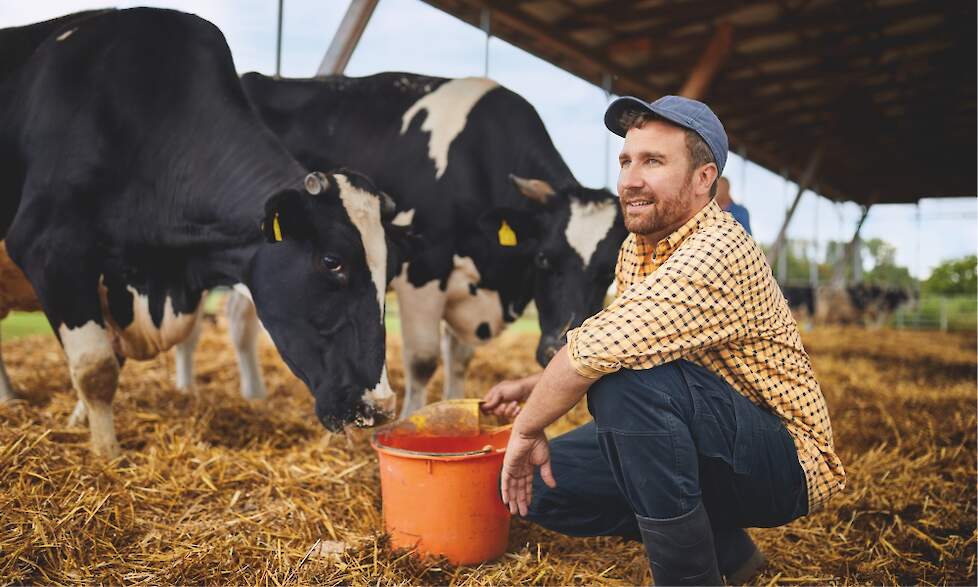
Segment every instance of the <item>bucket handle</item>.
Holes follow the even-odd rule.
[[[480,449],[462,452],[453,452],[449,453],[425,451],[415,451],[382,445],[385,452],[410,456],[452,457],[477,456],[488,454],[496,450],[493,446],[488,444]]]

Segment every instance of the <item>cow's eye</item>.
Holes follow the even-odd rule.
[[[546,270],[550,269],[550,260],[544,252],[538,252],[535,258],[535,264],[538,268],[542,270]]]
[[[322,259],[323,266],[329,271],[336,273],[340,272],[343,268],[343,264],[341,259],[337,256],[333,255],[324,255]]]

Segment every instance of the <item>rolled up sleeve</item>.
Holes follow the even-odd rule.
[[[629,287],[607,308],[585,321],[581,326],[568,334],[569,360],[580,375],[591,378],[597,378],[621,369],[647,369],[697,351],[729,342],[745,334],[742,304],[737,304],[737,296],[722,264],[697,254],[676,255],[646,279]]]

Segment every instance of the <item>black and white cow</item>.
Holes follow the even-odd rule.
[[[896,310],[913,301],[912,293],[902,287],[884,286],[873,284],[859,283],[847,286],[827,284],[818,287],[785,285],[781,287],[791,309],[799,320],[814,321],[821,325],[838,324],[854,324],[881,327]]]
[[[353,172],[308,173],[256,117],[241,88],[223,34],[211,24],[194,16],[166,10],[135,9],[76,15],[0,32],[0,234],[10,258],[27,277],[64,349],[72,380],[90,424],[94,452],[108,457],[118,453],[111,406],[123,358],[147,359],[183,340],[193,328],[202,294],[212,286],[232,286],[253,297],[257,312],[287,364],[315,395],[317,417],[333,431],[348,423],[371,425],[391,412],[394,398],[386,379],[383,311],[389,255],[382,218],[393,216],[393,202],[362,176]]]
[[[436,368],[440,344],[446,372],[445,397],[463,397],[462,379],[474,345],[488,340],[517,318],[532,299],[537,303],[542,334],[536,357],[544,366],[563,343],[565,333],[601,308],[625,232],[616,196],[605,190],[583,188],[575,179],[554,146],[537,112],[524,98],[486,78],[445,79],[405,73],[385,73],[362,78],[338,76],[317,80],[276,80],[254,73],[243,76],[242,85],[261,117],[303,164],[313,167],[347,165],[363,170],[397,201],[397,223],[410,224],[423,244],[392,284],[399,298],[406,370],[406,394],[402,416],[425,404],[424,388]],[[235,342],[247,355],[254,343]],[[247,393],[261,396],[260,380]],[[447,327],[443,337],[439,327],[443,318]]]

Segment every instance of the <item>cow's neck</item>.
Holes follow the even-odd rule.
[[[516,175],[545,181],[553,188],[558,191],[566,189],[580,187],[578,182],[556,149],[547,134],[546,139],[534,144],[531,151],[527,152],[521,161]]]
[[[163,227],[161,233],[150,237],[153,241],[164,243],[165,248],[195,251],[187,263],[187,280],[203,289],[244,282],[248,262],[264,240],[260,227],[267,200],[284,189],[300,189],[307,170],[297,163],[272,134],[251,117],[241,117],[232,124],[215,125],[216,128],[229,129],[233,136],[221,137],[216,140],[193,142],[194,147],[177,155],[168,171],[174,179],[170,193],[157,193],[156,197],[171,202],[165,214],[168,218],[151,225]],[[195,174],[180,173],[185,166],[200,166]],[[192,177],[192,184],[180,177]],[[255,142],[255,136],[263,139]]]

